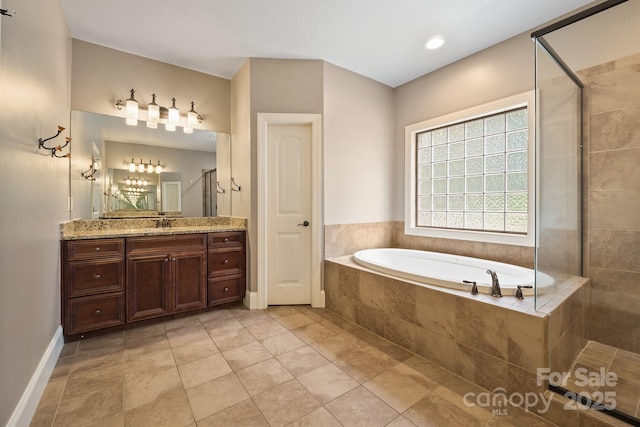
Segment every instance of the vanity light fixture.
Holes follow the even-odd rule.
[[[136,185],[140,187],[144,187],[148,186],[148,182],[146,178],[143,179],[139,178],[135,178],[135,176],[132,180],[129,176],[125,181],[126,185],[130,186],[132,185]]]
[[[152,102],[148,105],[148,109],[147,128],[157,128],[157,125],[160,119],[160,108],[155,100],[156,96],[155,94],[152,94]]]
[[[180,126],[180,112],[176,105],[176,101],[175,97],[171,99],[171,107],[167,108],[161,106],[156,103],[156,93],[152,94],[152,102],[147,105],[147,116],[146,127],[154,129],[158,127],[158,123],[164,123],[166,131],[175,131],[176,127]],[[138,121],[140,108],[138,102],[134,97],[135,89],[130,89],[131,97],[124,102],[120,99],[116,100],[115,105],[118,110],[125,110],[126,124],[136,126]],[[194,102],[191,102],[191,108],[187,113],[184,128],[184,133],[191,134],[196,126],[204,121],[204,117],[196,112],[194,108]]]
[[[134,95],[135,92],[134,89],[130,89],[131,97],[126,100],[126,125],[136,126],[138,121],[138,102],[135,100]]]
[[[60,151],[64,148],[70,143],[71,139],[70,137],[65,137],[66,143],[63,145],[59,145],[50,147],[46,147],[45,144],[46,142],[55,138],[59,136],[60,134],[65,128],[59,125],[58,126],[57,133],[50,137],[45,139],[39,138],[39,150],[40,148],[51,151],[51,157],[64,158],[71,158],[70,152],[64,155],[59,155],[56,153]]]
[[[141,158],[140,163],[136,163],[132,157],[131,163],[127,163],[129,172],[148,173],[153,173],[160,174],[166,167],[166,165],[162,165],[159,160],[156,166],[152,164],[151,160],[147,163],[143,162]]]

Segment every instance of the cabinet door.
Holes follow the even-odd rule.
[[[172,302],[171,311],[173,312],[205,307],[207,303],[206,298],[206,255],[204,251],[197,252],[171,254],[172,280]]]
[[[144,255],[127,257],[127,321],[132,321],[161,316],[169,313],[171,304],[170,291],[170,256],[166,254],[158,254],[154,255]]]

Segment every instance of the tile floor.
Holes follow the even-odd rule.
[[[252,311],[240,307],[215,311],[66,344],[32,421],[32,426],[243,426],[414,426],[545,426],[553,424],[515,407],[510,407],[507,415],[492,415],[491,408],[467,407],[461,396],[470,391],[483,392],[480,388],[421,358],[342,319],[329,311],[302,306],[282,306]]]
[[[610,392],[616,403],[616,409],[627,414],[640,418],[640,355],[596,342],[590,341],[581,352],[574,365],[571,377],[567,380],[566,389],[577,393],[586,392],[587,396],[598,398],[598,391],[605,393]],[[606,373],[615,373],[616,377],[615,384],[601,384],[598,376],[590,385],[589,381],[585,381],[585,375],[596,373],[600,376],[601,368]],[[576,376],[575,371],[582,367],[581,376]]]

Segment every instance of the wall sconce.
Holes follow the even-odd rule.
[[[81,176],[86,179],[89,180],[94,181],[96,180],[95,175],[97,171],[98,173],[99,167],[99,161],[95,158],[87,171],[81,172]]]
[[[166,167],[166,165],[161,165],[159,160],[156,165],[153,165],[150,160],[149,163],[144,163],[141,158],[140,163],[136,163],[133,158],[130,163],[124,163],[127,165],[130,172],[149,173],[153,173],[160,174]]]
[[[11,17],[15,16],[16,12],[15,10],[9,9],[4,9],[0,8],[0,15],[5,16]]]
[[[59,155],[56,153],[64,148],[70,143],[71,139],[70,137],[65,137],[66,142],[63,146],[59,145],[50,147],[46,147],[45,144],[46,142],[55,138],[59,136],[60,134],[65,128],[59,125],[58,124],[58,129],[56,134],[50,137],[45,139],[39,138],[39,149],[42,148],[46,150],[50,150],[51,154],[51,157],[64,158],[70,158],[70,153],[63,155]]]
[[[171,98],[171,107],[167,108],[160,106],[156,103],[156,93],[152,94],[152,102],[147,105],[147,116],[146,127],[154,129],[158,127],[158,123],[164,123],[166,131],[175,131],[180,122],[180,112],[176,105],[176,98]],[[138,121],[140,108],[138,102],[134,97],[135,89],[130,89],[131,95],[124,104],[120,98],[116,100],[115,105],[118,110],[126,109],[126,124],[136,126]],[[204,117],[195,111],[194,102],[191,102],[191,108],[187,113],[186,120],[186,124],[183,128],[184,133],[191,134],[196,126],[204,121]]]

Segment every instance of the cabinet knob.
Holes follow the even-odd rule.
[[[227,260],[226,258],[223,262],[223,264],[228,264],[229,262],[228,258]]]
[[[95,251],[97,252],[100,251],[100,247],[95,247]]]
[[[95,315],[99,315],[101,314],[101,310],[100,309],[96,309],[94,313]]]
[[[224,292],[228,292],[229,290],[228,286],[227,288],[226,286],[224,289]]]
[[[175,262],[176,260],[176,258],[171,259]]]
[[[224,242],[228,242],[229,240],[228,236],[227,238],[226,236],[224,239]]]
[[[99,274],[95,274],[94,277],[96,279],[98,279],[102,276]]]
[[[167,259],[166,257],[164,260],[165,263],[169,261],[168,257]]]

